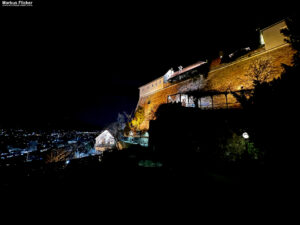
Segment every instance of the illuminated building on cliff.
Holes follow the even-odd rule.
[[[200,61],[185,68],[179,66],[177,72],[172,68],[162,76],[140,87],[139,88],[139,97],[138,106],[144,107],[145,119],[138,129],[149,129],[149,121],[153,118],[153,114],[161,104],[173,102],[180,102],[183,106],[190,107],[196,107],[204,109],[231,108],[238,108],[240,105],[231,93],[243,90],[251,90],[253,83],[245,79],[245,75],[249,69],[250,65],[260,60],[268,60],[277,72],[273,74],[269,81],[274,78],[279,77],[283,71],[282,64],[291,65],[292,59],[294,52],[290,46],[284,41],[284,37],[279,30],[286,28],[286,24],[284,20],[260,30],[260,47],[256,49],[252,50],[248,47],[235,52],[228,55],[229,61],[224,62],[222,56],[209,62],[205,61]]]

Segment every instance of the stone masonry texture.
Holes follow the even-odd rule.
[[[276,72],[272,78],[280,77],[283,70],[282,64],[291,65],[294,52],[288,43],[277,48],[273,49],[267,51],[263,49],[254,53],[243,56],[232,62],[211,66],[211,67],[206,79],[206,84],[203,89],[206,91],[211,91],[211,90],[223,92],[228,88],[232,91],[242,90],[240,88],[248,89],[252,89],[249,80],[245,75],[249,69],[249,66],[259,60],[269,59]],[[192,80],[190,79],[174,84],[164,83],[163,88],[145,96],[140,96],[138,106],[144,107],[145,115],[145,119],[139,128],[142,130],[149,129],[149,120],[154,119],[154,113],[161,104],[167,103],[168,96],[180,93],[178,90]],[[216,96],[213,96],[213,102],[214,108],[225,107],[226,98],[224,94]],[[227,98],[228,107],[238,107],[238,103],[232,95],[228,93]]]

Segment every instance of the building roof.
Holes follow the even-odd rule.
[[[287,19],[283,19],[281,20],[266,27],[262,29],[259,30],[262,31],[263,31],[272,27],[282,22],[285,22],[286,20]]]
[[[179,70],[173,73],[169,79],[171,79],[178,75],[182,74],[186,72],[202,65],[208,63],[204,61],[200,61],[198,62],[193,64],[186,67],[181,70]],[[140,89],[145,86],[146,86],[151,83],[155,81],[156,80],[160,79],[164,77],[164,76],[165,75],[161,76],[139,87],[139,89]]]
[[[114,137],[108,129],[107,129],[103,131],[96,137],[96,139],[100,138],[104,136],[109,136],[110,138],[110,136],[114,138]]]
[[[181,70],[179,70],[172,74],[169,79],[171,79],[177,76],[193,69],[207,63],[208,62],[202,61],[200,61],[196,63],[184,68]]]

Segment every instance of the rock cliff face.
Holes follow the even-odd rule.
[[[289,45],[282,42],[278,42],[281,44],[270,49],[264,47],[248,53],[229,63],[220,63],[220,59],[215,60],[210,64],[210,68],[207,74],[204,77],[203,73],[199,73],[191,78],[174,82],[168,82],[166,75],[170,77],[170,71],[164,76],[157,79],[145,85],[140,88],[140,96],[138,105],[144,108],[145,114],[145,121],[141,124],[140,129],[149,129],[149,121],[154,118],[154,114],[159,106],[160,105],[169,102],[179,101],[189,107],[202,107],[207,109],[211,109],[229,107],[239,107],[239,105],[234,97],[229,93],[226,97],[224,94],[210,95],[204,96],[197,100],[199,104],[196,104],[195,99],[191,96],[186,95],[185,93],[198,90],[204,92],[210,92],[215,91],[219,92],[234,91],[238,91],[242,89],[252,89],[252,82],[245,76],[249,70],[250,66],[261,60],[268,60],[276,72],[272,74],[269,80],[279,77],[283,71],[282,64],[291,65],[294,51]],[[277,24],[267,29],[269,29],[277,34],[273,36],[278,38],[278,32],[281,33]],[[268,36],[268,42],[270,37],[269,31]],[[278,28],[274,30],[274,26]],[[264,30],[265,34],[268,30]]]

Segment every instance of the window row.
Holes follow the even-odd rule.
[[[142,88],[141,91],[141,92],[145,92],[148,91],[154,87],[157,87],[157,85],[161,84],[162,80],[161,79],[157,81],[152,83],[147,86]]]

